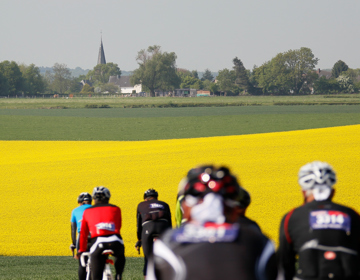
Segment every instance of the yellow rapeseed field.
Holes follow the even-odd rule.
[[[75,142],[35,141],[0,141],[0,172],[1,192],[0,215],[0,255],[70,255],[70,217],[72,209],[76,207],[77,196],[84,191],[91,192],[95,186],[104,185],[110,189],[112,196],[110,202],[121,206],[123,218],[122,236],[125,242],[126,256],[137,256],[134,246],[136,239],[136,206],[142,200],[143,192],[149,188],[155,188],[160,194],[160,199],[169,203],[174,213],[175,202],[178,183],[190,168],[202,163],[225,164],[239,177],[242,184],[252,194],[252,203],[249,208],[248,215],[258,221],[264,232],[276,242],[280,220],[284,213],[303,202],[297,180],[297,172],[302,165],[314,160],[321,160],[330,163],[338,173],[338,182],[335,186],[337,190],[335,201],[349,205],[359,211],[360,175],[360,125],[349,126],[288,132],[238,136],[132,142]]]

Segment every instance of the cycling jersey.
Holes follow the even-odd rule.
[[[137,234],[138,240],[142,240],[143,251],[145,256],[145,260],[144,265],[143,274],[146,275],[147,260],[152,253],[153,247],[153,241],[154,237],[157,237],[167,229],[172,227],[171,214],[170,209],[167,203],[155,199],[140,202],[137,208]]]
[[[162,201],[155,199],[144,201],[138,204],[137,211],[137,234],[138,240],[141,240],[142,231],[143,225],[149,222],[154,221],[164,221],[172,227],[171,214],[170,209],[168,204]]]
[[[91,207],[91,204],[84,204],[79,206],[72,211],[71,218],[71,235],[73,243],[76,247],[77,251],[79,248],[79,235],[81,227],[81,224],[83,213],[87,208]],[[79,259],[79,263],[78,272],[79,280],[85,280],[86,278],[86,268],[81,265],[80,261]],[[76,231],[78,234],[77,239],[76,236]]]
[[[77,227],[77,231],[79,234],[81,227],[81,223],[84,210],[92,206],[89,204],[84,204],[77,207],[72,211],[71,218],[71,223],[76,223]]]
[[[276,279],[277,273],[275,254],[275,250],[272,242],[258,231],[250,227],[237,224],[221,224],[207,223],[203,226],[193,224],[190,222],[177,229],[168,231],[158,240],[154,244],[153,256],[149,260],[147,280],[179,279],[186,280],[195,279],[199,280],[238,279],[250,280],[261,279]]]
[[[278,256],[279,265],[284,275],[285,279],[293,279],[294,275],[298,279],[360,279],[360,217],[356,212],[345,206],[334,203],[329,200],[323,201],[314,201],[307,203],[300,207],[294,209],[284,216],[281,223]]]
[[[186,196],[182,195],[180,196],[179,196],[176,203],[175,218],[176,223],[176,227],[180,227],[183,223],[187,221],[186,219],[183,219],[183,210],[181,205],[185,197]]]
[[[255,229],[260,231],[261,233],[261,229],[259,225],[254,221],[245,216],[241,216],[240,218],[239,216],[238,222],[240,225],[253,227]]]
[[[120,236],[121,220],[121,212],[120,208],[114,205],[110,204],[99,204],[91,207],[85,210],[83,216],[83,220],[81,225],[80,244],[80,248],[79,252],[84,252],[86,249],[87,241],[87,237],[89,232],[93,243],[94,239],[100,236],[105,236],[116,235]]]
[[[119,207],[111,204],[95,204],[95,205],[85,210],[83,214],[83,220],[81,225],[80,240],[80,253],[86,251],[87,241],[87,237],[90,233],[91,238],[90,259],[91,280],[101,280],[106,259],[102,253],[105,249],[109,249],[113,251],[112,255],[116,258],[114,264],[116,272],[116,279],[120,279],[125,265],[124,244],[120,234],[121,224],[121,211]]]

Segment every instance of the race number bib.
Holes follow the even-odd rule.
[[[328,210],[316,210],[318,211],[314,211],[310,212],[309,220],[310,226],[313,230],[320,229],[328,229],[343,230],[350,233],[351,219],[348,214],[345,213],[340,211]]]
[[[233,242],[238,236],[239,232],[239,228],[236,224],[229,227],[220,226],[218,227],[205,227],[188,224],[182,227],[181,227],[174,232],[171,239],[174,241],[181,243],[195,243],[208,242],[212,243],[219,242]]]

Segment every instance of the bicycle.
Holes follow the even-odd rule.
[[[107,257],[103,273],[103,280],[114,280],[114,278],[111,271],[110,264],[113,265],[114,265],[114,263],[112,259],[109,259],[109,256],[115,253],[111,250],[109,249],[102,251],[102,254],[107,256]],[[87,268],[86,269],[87,273],[86,280],[90,280],[90,252],[85,252],[81,254],[80,261],[82,266]],[[86,263],[85,258],[86,257],[88,257],[88,261]]]

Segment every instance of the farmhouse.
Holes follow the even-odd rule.
[[[125,94],[138,93],[142,92],[142,85],[140,84],[135,85],[131,84],[130,80],[130,76],[121,76],[117,75],[119,76],[110,76],[109,79],[109,83],[111,83],[119,87],[121,91],[121,93]]]

